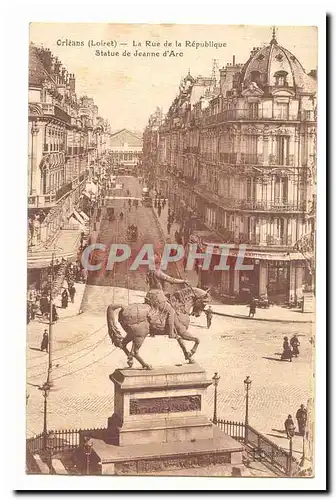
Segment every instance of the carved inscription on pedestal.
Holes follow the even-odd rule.
[[[176,412],[181,412],[201,410],[201,395],[192,395],[188,396],[165,397],[159,398],[130,399],[130,414],[133,415],[154,414],[158,414]]]
[[[189,456],[160,458],[161,459],[144,460],[124,462],[116,464],[116,473],[121,474],[132,474],[139,473],[158,472],[164,470],[186,469],[211,466],[211,465],[226,464],[230,464],[230,453],[207,453],[199,455],[193,455]]]

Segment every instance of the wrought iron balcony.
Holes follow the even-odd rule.
[[[217,114],[202,117],[202,125],[210,125],[226,121],[237,121],[241,120],[250,121],[268,120],[283,121],[316,121],[316,112],[311,110],[307,111],[304,110],[297,113],[292,113],[286,110],[280,109],[276,109],[272,112],[264,110],[258,110],[246,108],[225,110]]]
[[[291,246],[293,245],[293,241],[292,236],[288,236],[278,237],[270,235],[267,235],[266,240],[267,246]]]

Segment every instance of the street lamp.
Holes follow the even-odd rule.
[[[244,379],[244,384],[246,392],[246,399],[245,418],[245,440],[247,440],[247,429],[249,422],[249,392],[252,381],[251,382],[250,376],[246,376],[245,381]]]
[[[213,423],[216,424],[217,424],[217,398],[218,394],[217,393],[217,389],[220,378],[220,377],[216,371],[213,377],[212,377],[214,388],[214,404],[213,419]]]
[[[52,474],[53,474],[52,458],[54,449],[54,443],[55,435],[52,433],[50,433],[47,438],[46,448],[47,448],[48,455],[49,469],[49,473]]]
[[[46,382],[38,389],[43,392],[44,402],[44,415],[43,436],[43,449],[47,449],[47,439],[48,435],[47,428],[47,399],[49,395],[50,390],[50,386],[48,382]]]
[[[293,423],[289,424],[287,432],[288,432],[289,438],[290,439],[289,444],[289,458],[288,471],[288,475],[291,476],[292,474],[292,463],[293,447],[292,449],[293,443],[293,438],[295,434],[295,427]]]
[[[85,455],[86,457],[86,475],[89,475],[90,473],[90,458],[93,446],[93,445],[92,441],[90,437],[85,437],[84,440],[83,446]]]

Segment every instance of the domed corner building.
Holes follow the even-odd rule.
[[[230,269],[221,271],[212,269],[220,257],[213,255],[210,270],[200,272],[200,279],[203,286],[209,285],[223,296],[248,298],[251,292],[255,296],[267,293],[270,300],[279,303],[302,298],[304,286],[312,285],[307,256],[312,254],[312,244],[303,255],[297,249],[298,243],[305,238],[312,243],[315,229],[316,125],[317,84],[314,70],[308,75],[295,55],[278,43],[274,29],[272,39],[265,47],[253,49],[249,58],[245,64],[228,64],[220,70],[220,81],[209,91],[208,85],[198,103],[185,111],[181,107],[168,114],[160,129],[160,161],[162,172],[165,168],[172,177],[171,206],[176,200],[176,209],[183,204],[199,216],[192,229],[203,247],[221,241],[233,245],[228,262]],[[244,264],[253,265],[253,269],[237,270],[235,266],[239,244],[246,244]],[[192,80],[192,96],[197,84]],[[211,96],[204,106],[207,94]]]

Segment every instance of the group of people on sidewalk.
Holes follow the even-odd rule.
[[[32,289],[28,292],[27,309],[27,324],[29,324],[31,320],[35,320],[37,316],[41,316],[43,320],[50,317],[50,300],[47,292],[42,292],[38,290]],[[58,321],[58,316],[55,304],[52,304],[51,308],[52,310],[52,321]]]
[[[73,304],[76,292],[75,286],[72,284],[69,288],[68,286],[68,291],[65,287],[64,289],[61,296],[61,304],[62,308],[66,308],[68,307],[69,297],[70,295],[70,299]]]
[[[296,414],[296,418],[298,425],[299,435],[304,437],[307,421],[307,410],[303,404],[301,404],[299,409],[297,410]],[[293,419],[291,414],[290,413],[284,423],[285,430],[287,435],[288,440],[289,439],[295,435],[295,427]]]

